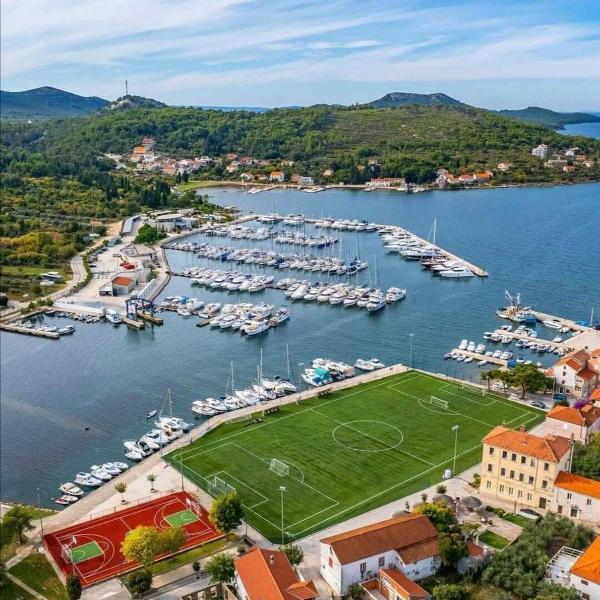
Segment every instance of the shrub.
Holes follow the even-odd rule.
[[[447,490],[446,486],[443,484],[439,484],[436,489],[436,492],[439,494],[445,494]]]
[[[127,586],[134,595],[141,595],[151,589],[152,581],[152,573],[147,569],[143,569],[131,573],[127,578]]]

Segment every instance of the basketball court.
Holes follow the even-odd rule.
[[[56,563],[65,575],[76,574],[84,587],[138,568],[137,563],[126,560],[120,551],[121,544],[128,532],[139,526],[153,526],[162,531],[172,527],[181,527],[185,533],[185,540],[180,550],[192,548],[222,536],[209,520],[207,511],[187,492],[178,492],[149,501],[53,532],[44,536],[44,542]]]

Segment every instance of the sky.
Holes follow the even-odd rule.
[[[26,0],[3,0],[1,22],[1,87],[13,91],[49,85],[84,95],[113,99],[124,94],[124,80],[129,80],[129,92],[178,105],[275,106],[366,102],[392,91],[444,92],[467,103],[492,109],[542,106],[556,110],[600,110],[600,0],[428,0]]]

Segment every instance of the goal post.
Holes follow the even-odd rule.
[[[461,382],[461,389],[469,391],[475,394],[480,395],[483,397],[487,395],[487,390],[483,387],[479,387],[465,383],[466,382]]]
[[[232,486],[215,474],[214,476],[207,478],[208,491],[213,497],[216,496],[221,495],[232,492],[236,492],[236,488]]]
[[[270,464],[269,470],[273,472],[281,477],[288,476],[289,474],[289,465],[277,459],[273,458]]]
[[[435,406],[442,407],[440,408],[448,409],[449,405],[448,401],[439,398],[431,395],[430,399],[430,403]]]
[[[70,547],[66,544],[62,544],[61,547],[61,556],[64,562],[70,565],[73,561],[72,553]]]

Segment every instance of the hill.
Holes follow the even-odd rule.
[[[375,108],[389,108],[407,105],[435,105],[458,106],[468,106],[461,102],[443,93],[420,94],[416,93],[398,92],[391,92],[378,99],[368,103],[366,105]]]
[[[104,110],[109,111],[117,111],[130,110],[144,108],[165,108],[169,105],[156,100],[139,96],[131,95],[127,95],[118,98],[105,107]]]
[[[592,114],[584,113],[561,113],[539,107],[528,107],[524,109],[514,110],[503,110],[497,111],[498,114],[523,121],[538,123],[554,129],[561,129],[567,124],[600,122],[600,117]]]
[[[108,101],[98,97],[85,97],[52,87],[47,86],[19,92],[0,91],[0,108],[2,119],[33,119],[76,116],[95,112],[104,106],[109,105]]]

